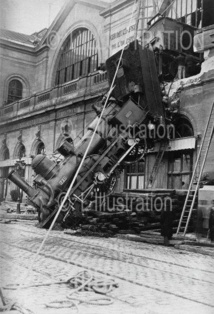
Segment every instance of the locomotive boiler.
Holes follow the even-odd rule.
[[[112,192],[119,171],[125,163],[135,162],[144,157],[147,150],[148,139],[146,132],[149,123],[159,124],[166,124],[164,104],[162,102],[161,90],[156,68],[154,52],[148,48],[142,48],[136,40],[123,51],[122,59],[120,51],[108,59],[106,63],[109,84],[111,84],[117,68],[117,73],[113,90],[100,119],[103,103],[94,107],[97,115],[85,131],[84,135],[75,146],[67,140],[56,150],[65,158],[59,163],[55,162],[44,155],[37,155],[32,162],[32,167],[36,175],[33,186],[31,186],[14,171],[9,174],[9,179],[27,194],[29,201],[38,211],[40,226],[47,226],[56,213],[76,173],[94,131],[96,131],[86,157],[60,214],[58,221],[66,226],[72,224],[72,220],[81,215],[82,211],[92,202],[97,191],[106,195]]]

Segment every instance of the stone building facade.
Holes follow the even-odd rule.
[[[122,0],[107,2],[97,0],[79,1],[72,0],[67,2],[49,28],[41,31],[30,36],[2,29],[0,38],[1,54],[0,101],[0,198],[10,200],[12,191],[17,189],[12,183],[7,180],[7,174],[12,168],[17,167],[17,160],[21,167],[22,175],[31,185],[33,173],[31,167],[32,158],[39,153],[43,153],[49,156],[53,156],[64,138],[71,137],[75,144],[83,134],[85,128],[96,115],[91,105],[101,101],[102,97],[108,90],[107,74],[103,66],[107,58],[136,38],[142,40],[150,19],[154,16],[158,19],[158,12],[163,17],[176,21],[174,25],[190,25],[195,30],[200,27],[209,27],[214,21],[204,18],[204,24],[198,13],[202,5],[200,1],[182,1],[183,8],[179,6],[179,1],[148,0],[142,1]],[[164,189],[187,189],[200,143],[213,101],[213,93],[214,67],[212,62],[212,68],[204,68],[204,72],[194,79],[185,79],[175,83],[183,86],[180,95],[180,115],[177,121],[177,131],[180,135],[180,141],[172,142],[165,153],[153,188]],[[128,190],[147,190],[147,183],[159,149],[157,145],[147,156],[143,162],[126,168],[121,176],[116,191],[121,192]],[[214,159],[214,142],[212,142],[206,170],[211,170]],[[209,54],[209,58],[213,58],[213,51],[209,46]],[[174,16],[175,9],[172,5],[176,5],[177,15]],[[211,1],[204,0],[206,13],[206,4]],[[152,24],[148,25],[153,33]]]

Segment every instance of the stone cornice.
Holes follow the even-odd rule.
[[[20,53],[29,55],[33,56],[37,56],[42,53],[46,50],[48,50],[50,49],[46,46],[40,47],[40,49],[36,49],[36,47],[33,47],[22,44],[17,42],[13,42],[8,40],[0,39],[0,47],[3,48],[13,51],[20,52]]]
[[[0,45],[3,46],[7,47],[8,48],[12,48],[20,50],[23,50],[27,52],[34,52],[35,50],[35,46],[26,44],[16,41],[14,41],[7,39],[0,38]]]
[[[31,128],[29,127],[35,126],[64,118],[75,114],[76,115],[83,113],[83,109],[81,110],[82,101],[88,101],[101,96],[103,93],[100,92],[88,97],[80,97],[75,99],[75,103],[71,100],[69,100],[65,103],[63,103],[56,105],[49,106],[45,111],[43,110],[34,111],[33,113],[17,117],[0,124],[0,134],[8,133],[16,131],[22,129]]]
[[[130,6],[130,4],[133,5],[134,1],[135,0],[119,0],[117,1],[116,1],[109,5],[108,8],[107,8],[100,12],[100,15],[106,18],[107,17],[113,13],[115,13],[117,11],[121,10],[122,8]]]
[[[3,60],[14,61],[18,64],[22,64],[23,66],[23,64],[28,65],[35,67],[42,63],[46,62],[48,60],[48,56],[46,55],[43,56],[41,60],[34,59],[30,61],[29,60],[21,59],[16,57],[3,54],[0,54],[0,58]]]
[[[29,128],[30,126],[37,125],[55,120],[60,118],[65,117],[69,114],[75,114],[77,115],[81,113],[80,106],[81,101],[89,101],[101,96],[103,93],[107,92],[107,85],[106,87],[89,95],[76,97],[75,99],[67,99],[63,100],[61,97],[55,104],[51,103],[45,110],[45,112],[43,108],[17,116],[7,120],[0,123],[0,135],[6,132],[15,131],[20,129]],[[62,109],[64,112],[62,115]]]
[[[107,77],[107,73],[98,71],[87,76],[81,77],[75,80],[65,83],[61,85],[58,85],[53,88],[46,89],[37,93],[33,94],[29,97],[25,98],[6,106],[0,108],[0,114],[1,118],[0,127],[3,128],[8,125],[12,125],[23,119],[32,119],[37,115],[44,116],[47,112],[56,111],[70,105],[73,107],[81,101],[93,99],[102,95],[106,93],[109,87]],[[77,109],[77,114],[79,111]]]

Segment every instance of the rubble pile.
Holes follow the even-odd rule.
[[[121,194],[117,197],[120,198],[120,204],[116,205],[115,199],[117,195],[113,195],[110,199],[110,201],[107,208],[104,205],[105,211],[92,210],[86,211],[79,223],[82,234],[88,234],[99,233],[106,234],[110,236],[116,234],[142,234],[149,229],[160,233],[161,225],[161,214],[164,210],[168,211],[172,210],[174,214],[173,230],[176,231],[185,199],[186,193],[183,192],[179,194],[172,192],[174,193],[159,193],[158,194],[151,193],[144,198],[139,198],[139,196],[129,195],[128,200],[124,195],[123,203],[121,200]],[[189,231],[193,231],[194,227],[194,220],[193,218],[190,224]]]

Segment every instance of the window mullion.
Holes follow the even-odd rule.
[[[56,71],[56,84],[63,84],[63,83],[77,78],[80,76],[86,75],[93,71],[97,69],[98,65],[98,55],[97,50],[96,41],[92,33],[88,29],[82,28],[72,33],[67,40],[63,45],[64,48],[59,59],[58,67]]]

